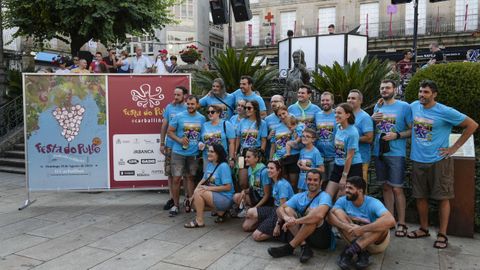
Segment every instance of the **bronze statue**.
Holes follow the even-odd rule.
[[[284,95],[286,98],[288,103],[293,103],[296,98],[296,93],[301,85],[310,83],[310,74],[306,67],[305,56],[303,51],[300,49],[293,52],[292,55],[294,65],[292,69],[288,73],[286,80],[286,85],[287,83],[286,89]]]

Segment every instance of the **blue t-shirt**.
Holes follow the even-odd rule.
[[[232,116],[229,121],[230,121],[230,124],[231,122],[234,128],[236,134],[240,121],[243,120],[238,117],[238,114],[236,114]]]
[[[306,128],[310,128],[314,130],[316,129],[315,120],[315,114],[321,111],[321,109],[316,105],[312,103],[311,103],[304,109],[297,103],[293,104],[288,107],[288,112],[292,115],[300,122],[304,123],[305,127]]]
[[[282,178],[280,180],[273,184],[272,195],[274,199],[274,205],[278,207],[279,205],[280,207],[280,200],[285,198],[287,202],[294,194],[291,184],[286,180]]]
[[[240,100],[244,100],[248,101],[253,100],[257,101],[259,103],[259,107],[260,111],[266,111],[266,106],[264,101],[262,97],[253,92],[248,96],[244,95],[244,93],[240,90],[242,89],[237,89],[236,91],[231,94],[234,96],[234,104],[238,104],[236,103]]]
[[[325,112],[321,111],[315,114],[315,119],[317,135],[317,140],[316,145],[325,160],[327,158],[331,159],[335,157],[335,145],[334,141],[336,130],[336,125],[335,114],[333,110],[330,114],[325,114]]]
[[[285,155],[286,151],[286,143],[292,139],[292,135],[290,129],[283,123],[281,123],[276,125],[275,134],[271,139],[271,147],[275,147],[274,148],[275,151],[272,159],[277,160],[281,158]]]
[[[241,120],[236,130],[237,135],[240,139],[240,145],[242,149],[253,147],[261,147],[261,139],[267,137],[268,135],[266,121],[262,120],[259,128],[258,129],[256,121],[252,121],[246,118]]]
[[[341,196],[336,202],[333,208],[342,209],[351,219],[355,224],[362,225],[369,224],[374,222],[383,214],[388,211],[382,203],[378,199],[368,196],[364,196],[364,200],[363,204],[359,207],[355,206],[352,201],[347,200],[346,196]]]
[[[169,125],[171,123],[173,118],[178,114],[183,112],[187,110],[187,108],[185,104],[173,105],[175,104],[168,104],[163,114],[163,119],[168,121]],[[166,147],[172,148],[173,146],[174,141],[167,135],[165,141]]]
[[[303,161],[306,162],[306,166],[309,167],[313,168],[317,168],[321,165],[323,165],[324,161],[318,149],[314,147],[310,150],[308,150],[305,148],[301,149],[299,159],[299,161]],[[306,179],[307,171],[301,170],[299,176],[298,184],[297,186],[299,190],[308,190],[307,184],[306,183]]]
[[[220,120],[218,124],[214,126],[211,121],[206,122],[202,127],[201,132],[201,142],[205,143],[204,158],[208,152],[208,146],[216,144],[221,144],[224,148],[228,155],[228,139],[236,139],[235,131],[232,124],[228,121]]]
[[[205,117],[198,112],[196,112],[193,116],[188,113],[188,110],[179,114],[175,116],[169,124],[176,129],[176,135],[180,138],[187,137],[189,140],[189,145],[187,149],[183,149],[181,144],[175,141],[173,145],[172,152],[184,156],[196,156],[199,152],[198,147],[198,143],[200,140],[200,134],[202,125],[205,123]]]
[[[309,202],[310,202],[311,198],[308,198],[308,195],[309,191],[305,191],[305,192],[298,193],[294,195],[291,199],[289,199],[286,203],[287,206],[293,209],[300,215],[305,214],[305,209]],[[332,199],[330,195],[326,192],[321,192],[312,202],[309,207],[311,209],[318,207],[322,205],[325,205],[329,207],[332,207]]]
[[[339,166],[345,166],[345,161],[347,157],[348,150],[352,149],[356,150],[351,164],[355,164],[362,163],[362,159],[359,150],[359,137],[358,130],[352,125],[348,125],[347,129],[341,129],[338,123],[337,130],[335,136],[335,163]]]
[[[449,147],[449,137],[452,127],[460,124],[466,119],[466,115],[463,114],[452,108],[437,102],[432,108],[426,109],[417,100],[411,104],[413,121],[412,132],[411,159],[418,162],[427,163],[432,163],[441,160],[442,158],[439,154],[439,148],[445,148]]]
[[[291,131],[291,136],[290,140],[294,140],[301,137],[304,129],[305,129],[305,125],[302,123],[298,123],[296,127],[294,129],[292,133]],[[292,148],[290,153],[291,155],[295,155],[300,153],[301,148],[302,148],[305,146],[301,143],[299,143],[297,148]]]
[[[381,112],[383,115],[383,120],[375,124],[375,137],[373,155],[378,157],[379,153],[379,142],[381,133],[396,132],[401,132],[406,130],[408,126],[412,121],[412,116],[410,106],[407,102],[396,100],[392,105],[384,104],[379,107],[377,103],[374,109],[374,112]],[[384,153],[385,156],[397,156],[406,157],[406,138],[389,141],[390,150],[388,153]]]
[[[359,112],[355,114],[355,127],[357,128],[359,136],[360,137],[364,136],[366,133],[374,131],[373,126],[373,121],[369,115],[364,110],[360,110]],[[362,162],[365,163],[369,163],[371,158],[371,144],[365,143],[359,143],[359,148],[361,156]]]
[[[281,120],[273,113],[269,115],[264,119],[267,125],[268,131],[269,133],[272,129],[273,131],[277,125],[281,123]]]
[[[212,186],[220,186],[228,184],[230,184],[230,188],[231,187],[229,191],[226,191],[218,192],[230,198],[233,198],[234,191],[234,187],[231,174],[231,170],[228,164],[224,162],[220,164],[211,177],[210,176],[214,170],[216,166],[212,163],[208,161],[204,174],[203,179],[208,179],[206,178],[210,177],[209,181],[209,185]]]
[[[260,168],[253,173],[254,172],[250,166],[248,169],[248,176],[249,186],[251,187],[258,192],[261,197],[265,196],[264,195],[264,187],[267,185],[271,185],[271,180],[268,176],[268,172],[266,166],[262,164],[257,164],[257,166],[261,166],[261,168]]]
[[[207,95],[200,99],[199,102],[200,106],[205,107],[216,104],[220,105],[225,108],[225,109],[220,116],[220,118],[228,120],[233,116],[233,110],[232,110],[235,106],[234,98],[233,95],[226,93],[224,97],[223,98]],[[225,102],[228,106],[224,105]],[[222,101],[218,100],[221,99]]]

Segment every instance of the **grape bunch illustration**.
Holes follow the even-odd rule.
[[[64,107],[60,108],[57,107],[52,113],[54,117],[63,129],[61,133],[69,143],[79,134],[80,129],[80,125],[83,119],[83,116],[85,112],[85,108],[78,104],[68,108]]]

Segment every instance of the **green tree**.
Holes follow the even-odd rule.
[[[104,44],[108,44],[125,41],[127,34],[136,35],[153,34],[155,28],[163,28],[166,24],[175,23],[169,8],[177,2],[177,0],[37,0],[33,1],[17,0],[4,0],[5,13],[4,18],[4,26],[8,28],[19,27],[14,37],[21,36],[32,37],[35,41],[40,42],[56,38],[70,44],[71,54],[76,55],[82,45],[91,39],[98,40]]]

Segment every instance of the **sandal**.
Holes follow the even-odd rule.
[[[199,223],[195,220],[197,219],[194,219],[188,223],[184,224],[184,227],[187,228],[200,228],[205,227],[205,224],[197,224]]]
[[[187,197],[184,202],[185,211],[186,213],[190,213],[192,209],[191,208],[191,203],[189,198]]]
[[[404,224],[400,224],[400,222],[397,226],[397,228],[395,232],[395,236],[398,237],[403,237],[407,236],[408,231],[408,227]]]
[[[222,215],[217,214],[217,216],[215,220],[213,221],[216,223],[221,223],[225,222],[226,219],[229,213],[227,212],[229,211],[226,212]]]
[[[437,240],[434,242],[433,247],[439,249],[444,249],[448,247],[448,238],[445,234],[441,233],[438,233],[437,236]],[[440,237],[444,239],[443,240],[439,240],[438,238]]]
[[[429,237],[430,236],[429,231],[428,229],[425,229],[421,227],[418,230],[412,231],[409,233],[407,235],[408,238],[413,239]],[[419,234],[418,232],[420,231],[424,233],[425,234]]]

